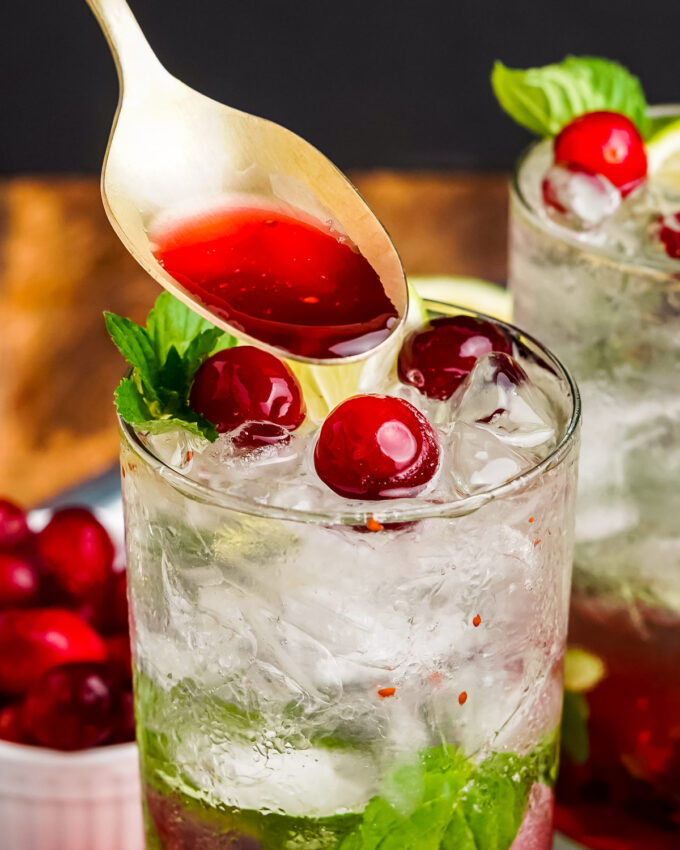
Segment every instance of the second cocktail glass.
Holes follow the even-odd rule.
[[[557,827],[588,847],[651,850],[672,850],[680,840],[680,506],[680,262],[667,256],[658,238],[658,202],[670,203],[668,191],[653,185],[640,189],[615,216],[590,230],[569,228],[547,212],[541,194],[541,180],[552,163],[552,141],[535,144],[519,163],[511,190],[510,283],[514,295],[516,320],[553,347],[573,371],[582,393],[584,411],[570,636],[577,673],[565,703],[564,752],[558,797]],[[652,116],[671,114],[668,108]]]

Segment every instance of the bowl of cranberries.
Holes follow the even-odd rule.
[[[134,725],[126,584],[126,574],[111,534],[90,509],[76,506],[27,514],[10,500],[0,498],[0,814],[6,850],[66,848],[73,850],[125,849],[143,847]]]

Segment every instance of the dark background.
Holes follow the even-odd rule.
[[[601,55],[618,59],[641,77],[651,103],[680,99],[680,4],[675,0],[622,1],[600,0],[410,0],[343,0],[334,4],[326,0],[129,0],[157,55],[171,72],[200,91],[229,104],[283,123],[318,146],[342,167],[456,168],[481,170],[507,168],[527,138],[497,107],[487,81],[494,58],[518,68],[558,60],[568,53]],[[100,166],[117,97],[116,75],[104,40],[84,0],[3,0],[0,24],[0,169],[1,173],[96,172]]]

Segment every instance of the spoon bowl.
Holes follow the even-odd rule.
[[[102,170],[102,198],[108,218],[127,250],[154,279],[195,311],[243,341],[254,342],[280,356],[281,350],[228,324],[164,270],[154,256],[148,230],[159,216],[170,211],[209,209],[222,205],[232,196],[247,196],[294,208],[351,241],[374,269],[398,315],[382,342],[370,350],[347,357],[316,359],[285,350],[285,357],[305,362],[329,364],[363,359],[390,342],[403,323],[408,305],[408,292],[400,259],[386,232],[354,186],[331,161],[301,137],[275,123],[219,103],[195,91],[167,72],[156,58],[125,0],[87,0],[108,40],[119,73],[120,95]]]

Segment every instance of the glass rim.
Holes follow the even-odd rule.
[[[169,484],[189,498],[218,507],[260,517],[296,521],[309,524],[344,526],[349,525],[364,526],[370,517],[381,523],[394,523],[434,518],[453,518],[470,514],[492,501],[513,495],[526,489],[539,477],[560,465],[567,457],[575,441],[581,418],[581,400],[577,385],[569,370],[552,352],[534,337],[511,324],[477,311],[457,305],[447,304],[430,299],[422,299],[426,308],[447,315],[471,315],[498,325],[516,339],[530,342],[556,371],[565,383],[571,398],[571,410],[561,440],[546,457],[502,484],[485,492],[445,501],[424,501],[421,505],[413,506],[414,497],[404,506],[402,499],[389,499],[372,502],[366,500],[356,501],[363,506],[353,511],[350,500],[338,510],[308,510],[267,504],[218,489],[194,480],[160,459],[143,443],[134,427],[118,416],[119,425],[125,440],[135,453]]]
[[[680,264],[664,255],[656,259],[647,255],[639,260],[631,259],[616,253],[606,247],[595,245],[578,238],[578,233],[561,226],[540,213],[523,193],[520,184],[520,175],[527,160],[535,149],[546,142],[546,137],[532,142],[521,153],[515,162],[510,180],[510,197],[518,202],[524,214],[544,233],[555,240],[563,242],[575,248],[584,256],[593,257],[622,269],[650,271],[665,279],[671,274],[677,274],[680,270]],[[680,103],[654,105],[649,108],[649,116],[654,117],[667,117],[676,116],[680,119]]]

